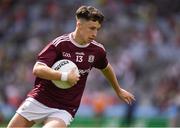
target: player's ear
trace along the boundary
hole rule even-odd
[[[76,26],[79,28],[81,28],[82,24],[81,20],[77,20]]]
[[[77,21],[76,25],[79,27],[81,23],[78,21]]]

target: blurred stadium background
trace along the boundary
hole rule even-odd
[[[74,30],[75,24],[74,11],[81,5],[91,5],[101,9],[106,18],[105,22],[99,33],[98,41],[104,44],[107,51],[109,59],[112,64],[120,82],[124,88],[132,92],[136,97],[136,101],[132,106],[128,106],[119,100],[110,86],[108,85],[106,80],[101,76],[99,71],[93,70],[90,74],[82,102],[75,120],[71,126],[84,127],[88,126],[93,127],[117,127],[121,126],[128,127],[180,127],[180,36],[180,0],[97,0],[93,1],[89,0],[38,0],[38,2],[35,0],[0,0],[0,126],[5,126],[14,113],[17,108],[24,99],[28,91],[32,88],[34,77],[31,72],[38,52],[50,41],[57,36]]]

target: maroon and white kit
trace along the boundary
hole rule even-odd
[[[68,111],[73,117],[77,111],[78,107],[79,107],[82,95],[84,90],[87,77],[91,69],[94,67],[94,68],[103,69],[108,65],[108,61],[106,57],[106,52],[103,46],[99,43],[93,40],[91,43],[84,45],[80,45],[74,41],[72,37],[72,33],[64,35],[58,37],[48,44],[39,54],[37,60],[38,63],[41,63],[46,65],[50,67],[57,61],[63,59],[67,59],[73,61],[78,67],[80,74],[80,79],[77,83],[77,84],[72,87],[68,89],[61,89],[57,87],[49,80],[42,79],[38,77],[36,77],[34,85],[34,88],[28,93],[28,97],[31,97],[35,99],[45,105],[49,107],[61,109]]]

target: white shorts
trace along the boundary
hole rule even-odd
[[[50,117],[53,117],[58,118],[64,121],[67,126],[68,126],[73,119],[72,115],[68,112],[66,110],[62,110],[54,108],[52,108],[48,107],[34,99],[29,97],[30,98],[27,98],[24,102],[18,109],[16,112],[25,118],[30,121],[34,121],[36,123],[41,123],[46,119]]]

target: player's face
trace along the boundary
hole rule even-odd
[[[98,21],[97,21],[83,21],[85,22],[81,22],[79,26],[80,32],[81,37],[83,42],[86,43],[88,43],[95,39],[97,35],[99,28],[100,30],[101,24],[100,25]]]

